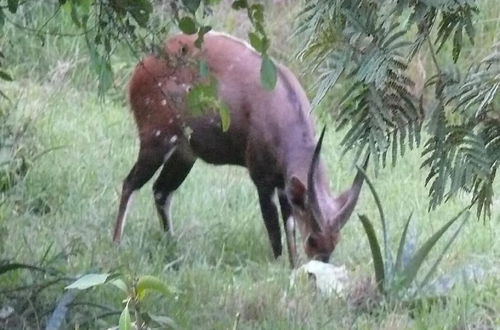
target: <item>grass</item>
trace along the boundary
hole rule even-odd
[[[367,309],[352,303],[352,298],[319,296],[310,283],[290,284],[287,256],[274,260],[260,213],[256,192],[244,168],[217,167],[198,162],[174,197],[173,209],[175,237],[167,239],[161,231],[154,208],[150,181],[137,195],[130,211],[122,243],[119,247],[112,244],[111,238],[122,181],[135,161],[138,145],[134,124],[125,101],[124,89],[117,89],[104,101],[98,100],[88,71],[78,57],[85,58],[82,45],[72,40],[69,48],[52,52],[41,45],[43,63],[31,68],[28,61],[36,62],[37,48],[25,40],[24,45],[30,50],[27,62],[13,68],[19,79],[8,85],[2,84],[2,91],[15,96],[13,116],[20,123],[30,120],[30,140],[41,154],[33,163],[23,180],[10,190],[0,206],[0,226],[7,228],[8,238],[0,244],[0,258],[36,264],[42,260],[70,277],[89,272],[119,271],[132,276],[143,274],[156,275],[180,291],[170,299],[154,295],[145,308],[154,312],[169,315],[183,329],[229,329],[237,323],[238,329],[344,329],[490,329],[500,327],[500,277],[499,273],[500,249],[499,235],[500,201],[497,196],[492,209],[492,219],[486,222],[470,220],[444,259],[438,273],[445,274],[467,266],[489,271],[480,281],[463,283],[454,288],[445,302],[413,308],[403,305],[380,305]],[[406,154],[395,168],[385,168],[373,182],[383,200],[393,249],[410,211],[414,213],[415,233],[421,242],[466,205],[469,200],[467,195],[451,201],[432,212],[427,211],[427,190],[423,185],[426,173],[420,169],[420,149]],[[31,303],[39,309],[37,315],[23,318],[21,309],[15,311],[20,320],[16,328],[41,328],[63,292],[66,282],[57,284],[35,296],[2,294],[7,290],[42,279],[23,270],[0,276],[0,306],[18,307]],[[369,295],[371,288],[363,285],[372,273],[370,250],[361,224],[354,215],[342,233],[343,237],[331,260],[336,264],[345,264],[360,295]],[[326,136],[323,155],[330,177],[331,189],[337,192],[348,186],[355,172],[348,155],[341,158],[339,144],[342,134],[330,129]],[[101,310],[87,305],[72,308],[66,328],[101,329],[117,324],[118,316],[95,320]],[[118,309],[122,307],[121,298],[113,289],[102,287],[82,294],[78,300],[103,304]],[[368,190],[364,189],[355,213],[364,213],[376,219],[377,210]],[[123,87],[135,60],[121,60],[117,84]],[[58,40],[47,39],[48,44],[57,49]],[[272,34],[287,35],[274,25]],[[222,24],[238,26],[230,18]]]
[[[22,183],[16,186],[6,204],[8,238],[3,256],[27,263],[37,263],[51,245],[51,256],[64,251],[57,264],[66,273],[72,275],[93,271],[119,270],[127,274],[150,274],[158,276],[183,292],[172,299],[154,298],[150,309],[168,314],[183,328],[230,328],[239,314],[239,328],[349,328],[372,329],[376,323],[380,328],[467,328],[477,325],[488,327],[499,321],[489,310],[499,312],[499,276],[492,274],[479,283],[457,286],[447,303],[425,310],[411,311],[402,306],[380,306],[368,313],[361,313],[342,298],[326,298],[318,296],[309,284],[289,287],[289,270],[286,256],[276,261],[271,257],[271,251],[259,211],[256,193],[244,168],[217,167],[198,162],[176,195],[173,206],[175,238],[168,239],[161,233],[154,209],[150,183],[145,186],[134,201],[122,244],[118,248],[111,243],[111,234],[122,180],[135,160],[137,145],[135,128],[126,107],[119,103],[98,101],[94,93],[82,91],[71,85],[62,88],[29,82],[13,83],[12,89],[24,91],[17,107],[26,115],[36,115],[32,132],[41,149],[54,149],[36,160]],[[417,151],[408,154],[395,169],[385,169],[374,182],[385,203],[391,233],[399,233],[407,215],[413,210],[419,236],[424,239],[466,204],[467,199],[453,201],[428,214],[426,192],[422,184],[425,173],[418,169],[419,155]],[[443,262],[442,273],[469,264],[486,269],[500,259],[499,228],[494,224],[498,222],[499,204],[497,199],[493,210],[494,218],[487,222],[470,221]],[[343,232],[343,239],[333,257],[334,264],[345,264],[354,278],[365,279],[372,271],[369,248],[360,222],[353,216]],[[348,185],[354,173],[348,156],[343,158],[336,152],[340,135],[330,131],[325,142],[324,157],[329,169],[332,190],[336,191]],[[105,302],[119,308],[120,300],[110,291],[104,289],[89,292],[87,300]],[[357,211],[375,217],[377,209],[366,189],[362,195]],[[63,291],[60,286],[43,298],[49,306]],[[79,310],[73,316],[73,322],[84,319],[90,310]],[[25,277],[19,276],[8,285],[15,286],[25,281]],[[46,213],[37,211],[40,203],[46,206]],[[92,327],[104,327],[104,323],[95,323]],[[108,319],[110,325],[117,320]]]

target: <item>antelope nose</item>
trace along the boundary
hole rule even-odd
[[[328,254],[319,254],[321,255],[316,255],[314,259],[318,261],[325,262],[323,263],[328,263],[329,261],[330,255]]]

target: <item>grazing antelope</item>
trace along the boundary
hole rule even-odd
[[[257,189],[261,211],[275,258],[282,254],[281,235],[277,208],[272,197],[277,192],[285,229],[290,261],[293,267],[296,256],[295,235],[295,221],[299,227],[307,256],[327,262],[339,239],[339,232],[350,216],[358,199],[363,180],[362,175],[358,173],[351,188],[337,197],[332,197],[324,167],[319,157],[324,133],[324,129],[318,143],[314,144],[314,132],[308,99],[297,79],[286,66],[278,65],[278,81],[274,90],[268,91],[261,86],[260,79],[261,56],[245,42],[227,35],[212,32],[205,35],[201,50],[194,45],[196,36],[178,35],[167,40],[162,56],[148,56],[137,65],[129,86],[130,102],[139,133],[140,147],[138,158],[124,182],[114,233],[114,242],[120,242],[123,231],[127,207],[132,194],[146,183],[159,168],[163,167],[153,187],[156,207],[165,232],[171,230],[169,207],[173,192],[182,184],[198,157],[211,164],[232,164],[246,167]],[[197,65],[191,65],[200,59],[207,63],[210,75],[216,79],[219,98],[230,108],[230,127],[223,133],[219,116],[214,112],[207,112],[202,115],[193,115],[186,107],[185,97],[192,86],[202,81]],[[191,135],[185,134],[185,127],[190,127]]]

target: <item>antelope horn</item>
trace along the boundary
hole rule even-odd
[[[336,198],[336,202],[340,205],[342,205],[340,209],[335,216],[333,223],[333,229],[337,232],[341,230],[346,223],[350,217],[353,211],[358,199],[364,180],[364,172],[367,167],[369,159],[369,153],[365,159],[362,169],[358,168],[358,171],[355,177],[352,185],[350,189],[344,192],[338,197]]]
[[[316,145],[313,155],[310,167],[308,173],[308,181],[307,185],[308,197],[312,211],[313,215],[313,225],[315,225],[317,230],[322,230],[323,216],[319,206],[318,198],[314,181],[314,176],[319,164],[319,157],[326,128],[326,126],[324,126],[319,139]]]

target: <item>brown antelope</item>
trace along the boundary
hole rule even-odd
[[[260,79],[261,56],[243,41],[227,35],[212,32],[205,35],[201,50],[193,44],[197,36],[177,35],[166,41],[163,55],[146,57],[137,65],[129,86],[130,102],[139,133],[140,147],[138,158],[124,182],[114,233],[114,242],[120,242],[123,231],[127,208],[131,195],[148,181],[159,168],[163,167],[153,187],[156,207],[165,232],[171,230],[169,210],[172,194],[182,183],[198,157],[211,164],[232,164],[246,167],[257,189],[261,211],[275,258],[282,254],[281,235],[277,208],[272,197],[277,192],[285,229],[290,261],[293,267],[296,256],[295,235],[295,220],[299,227],[307,256],[327,262],[339,239],[339,232],[350,216],[357,202],[363,180],[359,172],[351,188],[337,197],[332,197],[324,167],[319,157],[324,131],[316,145],[314,141],[314,130],[307,96],[292,72],[284,66],[278,65],[278,81],[274,90],[268,91],[261,86]],[[221,128],[220,118],[214,111],[195,116],[186,109],[185,97],[190,87],[201,81],[198,66],[189,64],[200,60],[206,61],[210,73],[217,81],[219,98],[230,108],[230,127],[225,133]],[[188,126],[192,132],[189,136],[183,131]]]

